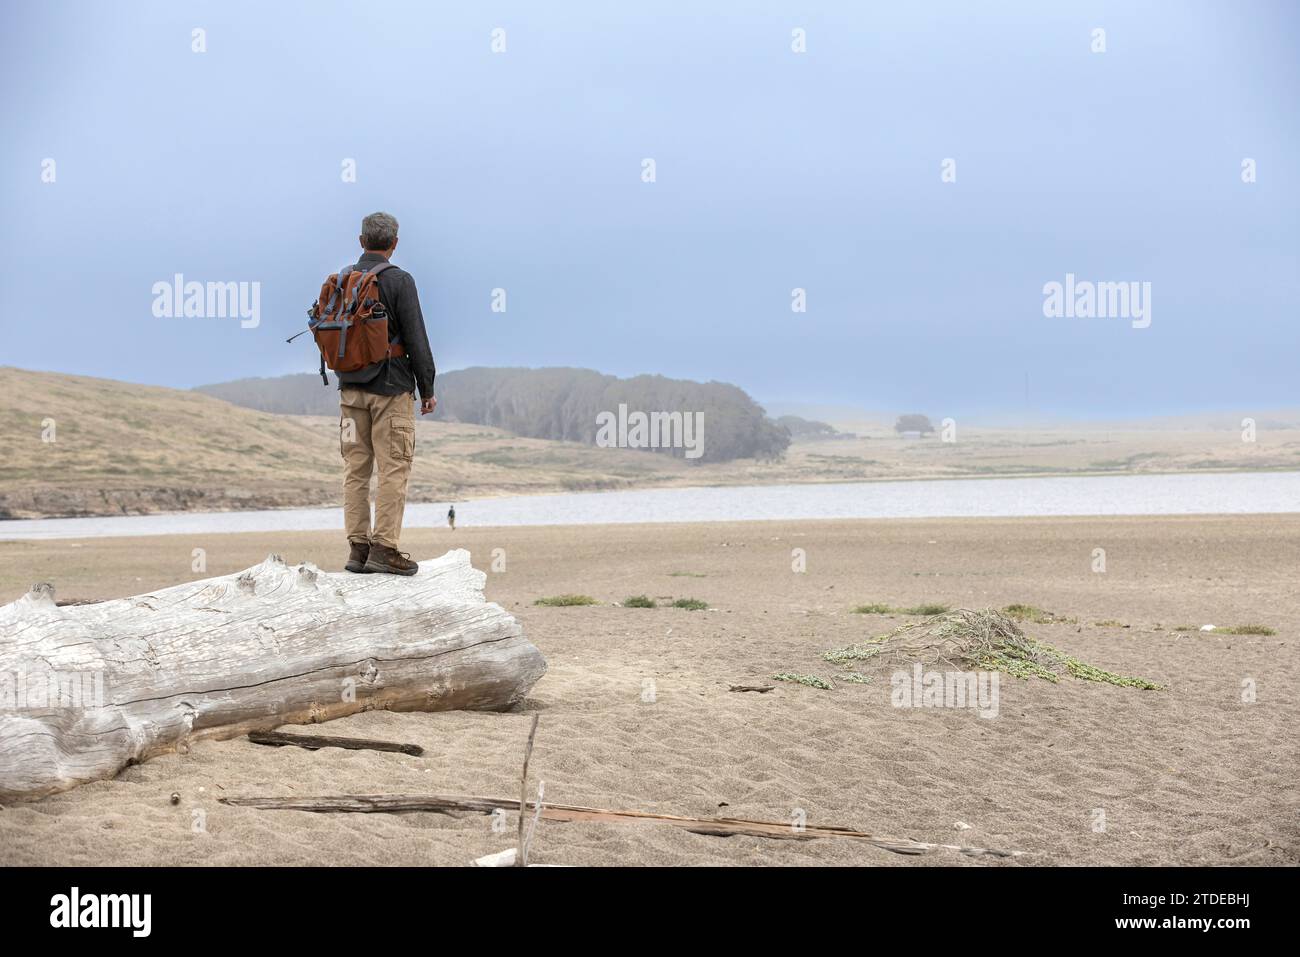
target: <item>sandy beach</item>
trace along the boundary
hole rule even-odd
[[[462,546],[487,574],[486,596],[516,615],[550,667],[518,713],[364,714],[313,727],[318,732],[421,744],[425,755],[259,747],[243,739],[199,743],[189,754],[162,756],[105,781],[0,810],[0,865],[361,864],[458,865],[514,845],[513,826],[498,834],[482,815],[314,814],[229,807],[219,797],[364,793],[514,795],[531,713],[541,714],[532,768],[551,801],[680,814],[789,820],[802,809],[809,824],[850,826],[885,837],[1023,851],[1013,860],[970,859],[952,851],[908,858],[856,842],[716,838],[651,824],[541,823],[532,859],[550,864],[766,865],[1300,864],[1297,728],[1300,515],[1099,519],[894,520],[412,530],[403,545],[419,560]],[[982,608],[1022,603],[1052,612],[1052,623],[1025,623],[1025,632],[1102,669],[1149,678],[1167,689],[1149,691],[1065,678],[1059,684],[1002,677],[998,717],[985,720],[969,709],[892,707],[887,671],[860,685],[840,682],[820,654],[917,619],[901,614],[855,614],[854,607],[872,603]],[[345,555],[334,533],[0,542],[0,601],[14,601],[33,581],[53,581],[60,599],[112,598],[249,567],[273,552],[339,572]],[[588,594],[601,604],[582,607],[537,607],[536,599],[564,593]],[[833,691],[769,680],[780,671],[830,678]],[[1265,624],[1273,636],[1174,630]],[[662,607],[680,597],[708,602],[708,611]],[[658,608],[617,607],[626,597],[645,593]],[[731,684],[776,684],[767,694],[731,692]],[[207,571],[192,572],[193,549],[206,549]],[[1093,571],[1096,548],[1105,549],[1106,571]]]

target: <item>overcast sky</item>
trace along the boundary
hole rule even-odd
[[[355,259],[360,216],[383,208],[402,222],[396,262],[416,275],[438,367],[563,365],[734,382],[762,400],[848,403],[949,414],[1025,410],[1084,416],[1295,406],[1300,340],[1300,61],[1297,5],[1285,2],[947,3],[924,2],[374,3],[27,3],[8,7],[0,47],[5,103],[0,364],[183,387],[253,375],[315,370],[311,338],[286,345],[327,273]],[[1149,327],[1123,318],[1045,317],[1043,286],[1070,273],[1079,280],[1151,283]],[[186,281],[260,282],[260,324],[245,329],[238,319],[156,317],[154,283]],[[791,311],[793,289],[806,289],[807,312]],[[494,288],[506,290],[506,312],[491,311]],[[1255,183],[1243,182],[1243,160],[1254,160]],[[495,28],[504,29],[505,52],[492,51]],[[944,160],[955,160],[955,183],[942,179]],[[654,159],[655,182],[643,181],[644,159]]]

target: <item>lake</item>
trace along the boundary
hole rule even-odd
[[[693,488],[674,488],[521,496],[456,502],[458,526],[499,526],[859,518],[1161,515],[1236,513],[1291,513],[1300,511],[1300,472],[1006,478]],[[341,508],[300,509],[0,521],[0,540],[342,529]],[[407,505],[405,527],[444,526],[447,503]]]

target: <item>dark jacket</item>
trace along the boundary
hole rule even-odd
[[[389,316],[389,335],[403,346],[406,355],[382,361],[353,372],[335,373],[340,387],[353,387],[381,395],[396,395],[417,391],[422,399],[433,396],[436,371],[413,277],[402,269],[394,266],[378,274],[379,297]],[[385,260],[379,253],[365,252],[355,266],[363,271]]]

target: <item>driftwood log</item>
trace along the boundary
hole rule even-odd
[[[920,855],[938,851],[956,851],[969,857],[1019,858],[1024,852],[886,838],[842,826],[828,825],[805,825],[797,828],[786,822],[730,818],[703,818],[637,811],[538,802],[524,804],[539,810],[540,819],[558,822],[651,823],[675,826],[697,834],[721,837],[741,835],[782,840],[844,839],[858,841],[901,855]],[[373,794],[291,797],[223,797],[218,800],[223,804],[267,810],[293,810],[320,813],[357,813],[466,812],[491,814],[498,809],[516,809],[521,802],[508,798],[458,795],[400,795]]]
[[[546,670],[545,661],[512,616],[482,597],[485,574],[472,568],[468,551],[456,550],[422,564],[417,576],[326,574],[309,564],[290,566],[276,555],[241,573],[183,584],[136,597],[77,606],[57,607],[51,586],[42,585],[0,610],[0,798],[39,796],[114,775],[124,767],[206,738],[227,738],[289,724],[319,722],[363,711],[503,710],[519,702]]]

